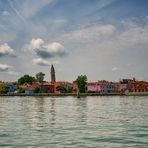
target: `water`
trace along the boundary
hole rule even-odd
[[[27,147],[32,148],[42,147],[43,148],[97,148],[101,147],[108,148],[124,148],[128,147],[133,148],[148,148],[148,97],[117,97],[87,97],[78,99],[73,97],[46,97],[42,98],[36,97],[0,97],[0,147],[13,148]]]

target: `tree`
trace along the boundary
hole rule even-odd
[[[23,88],[19,88],[17,92],[20,93],[25,93],[25,90]]]
[[[67,84],[63,84],[58,86],[57,85],[56,90],[59,91],[61,93],[72,93],[73,89],[73,87]]]
[[[35,78],[35,77],[30,76],[26,74],[27,75],[25,75],[18,79],[18,83],[21,84],[27,83],[32,84],[32,83],[37,81]]]
[[[34,91],[34,93],[39,93],[40,91],[40,87],[37,86]]]
[[[67,89],[63,86],[57,86],[56,90],[59,91],[61,92],[59,93],[67,93]]]
[[[85,93],[86,89],[87,80],[87,76],[85,75],[82,75],[78,76],[76,80],[78,87],[80,93]]]
[[[41,72],[40,72],[36,74],[36,78],[38,82],[42,83],[44,79],[45,74]]]

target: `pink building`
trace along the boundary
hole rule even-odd
[[[77,81],[73,81],[73,92],[75,92],[75,94],[78,90],[78,86],[76,82]]]
[[[120,81],[119,88],[119,92],[124,93],[127,89],[128,85],[133,82],[135,82],[135,78],[131,79],[123,79]]]
[[[96,82],[90,82],[92,83],[87,83],[87,91],[94,92],[100,92],[100,88],[101,89],[99,84]]]
[[[100,87],[100,92],[101,94],[114,93],[116,90],[116,83],[103,80],[101,81],[99,81],[98,84]]]
[[[107,93],[107,87],[106,83],[102,83],[98,84],[100,85],[100,93]]]

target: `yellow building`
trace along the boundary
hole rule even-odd
[[[0,94],[8,93],[7,92],[7,84],[5,83],[0,83]]]

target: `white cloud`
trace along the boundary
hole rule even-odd
[[[10,56],[15,56],[14,51],[7,43],[3,44],[0,44],[0,57],[3,56],[9,55]]]
[[[56,64],[56,65],[60,63],[58,60],[52,61],[50,62],[41,58],[37,58],[32,60],[33,64],[39,65],[42,66],[50,66],[52,64]]]
[[[32,60],[34,64],[36,64],[42,66],[48,66],[52,64],[48,61],[41,58],[36,58],[38,59],[34,59]]]
[[[35,39],[34,37],[30,42],[30,48],[33,49],[37,49],[41,48],[42,45],[44,45],[44,41],[40,38]]]
[[[107,25],[99,25],[88,27],[84,27],[69,33],[64,34],[61,38],[65,39],[63,38],[65,38],[69,41],[70,40],[76,42],[74,41],[78,41],[82,42],[88,40],[101,39],[106,37],[110,37],[115,31],[116,29],[113,25],[109,24],[105,24]]]
[[[36,54],[42,58],[46,58],[59,57],[63,56],[67,53],[66,52],[64,48],[64,46],[57,42],[48,43],[46,44],[43,39],[39,38],[35,39],[34,37],[30,42],[29,46],[30,50],[36,51],[35,52]]]
[[[110,54],[115,54],[118,52],[123,51],[123,50],[128,52],[129,50],[136,49],[146,49],[148,45],[148,25],[142,26],[133,22],[126,21],[122,21],[121,23],[122,29],[119,28],[119,29],[112,25],[108,24],[104,25],[100,25],[89,27],[82,28],[69,33],[66,33],[59,38],[60,41],[64,42],[65,45],[74,45],[75,43],[80,44],[78,43],[83,43],[83,47],[86,49],[87,48],[95,49],[97,48],[100,52],[101,50],[100,54],[105,53],[109,55]]]
[[[120,45],[124,45],[124,47],[126,46],[141,45],[148,44],[148,26],[144,26],[144,27],[136,25],[137,24],[133,24],[133,26],[128,26],[128,29],[124,32],[123,32],[119,35],[118,40]]]
[[[6,71],[12,66],[10,66],[6,64],[0,64],[0,71]]]

